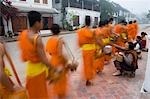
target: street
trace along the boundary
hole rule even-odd
[[[69,46],[71,49],[76,58],[80,64],[77,71],[69,74],[70,78],[68,82],[70,87],[69,88],[68,95],[68,99],[142,99],[140,92],[140,90],[142,86],[144,78],[146,64],[147,58],[147,53],[145,52],[142,53],[143,58],[141,59],[143,60],[139,60],[139,69],[137,70],[135,78],[120,77],[116,77],[112,76],[112,73],[116,71],[112,62],[108,65],[105,65],[104,70],[101,74],[97,75],[93,82],[95,84],[94,85],[90,87],[86,87],[85,85],[85,81],[83,80],[82,79],[81,73],[82,67],[82,60],[80,50],[77,46],[77,38],[75,33],[71,33],[73,34],[66,34],[61,36]],[[24,86],[25,84],[25,67],[26,69],[25,63],[22,62],[20,56],[20,51],[18,48],[18,42],[10,42],[6,44],[6,47],[12,58],[15,65],[16,69],[23,84]],[[43,37],[42,39],[45,45],[49,37]],[[50,86],[47,87],[50,89]],[[51,96],[51,93],[48,94]]]

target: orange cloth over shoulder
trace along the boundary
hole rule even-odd
[[[135,39],[138,34],[138,23],[133,23],[133,25],[135,29],[135,33],[134,38],[135,36]]]
[[[40,58],[39,57],[36,49],[33,43],[33,41],[29,40],[28,35],[28,30],[25,30],[20,34],[19,39],[19,44],[21,51],[21,53],[23,61],[27,61],[36,62],[34,63],[39,62],[40,62]]]
[[[114,32],[120,35],[123,33],[127,33],[127,30],[125,26],[118,24],[114,26]],[[118,45],[124,47],[125,45],[125,43],[124,43],[122,38],[120,36],[116,43]]]
[[[133,24],[128,24],[127,27],[128,37],[129,41],[132,40],[134,40],[136,36],[134,35],[136,35],[135,30],[135,28]]]
[[[91,29],[85,27],[83,28],[82,28],[78,30],[77,29],[78,37],[79,42],[78,40],[79,44],[80,47],[85,44],[93,44],[94,42],[93,35],[94,37],[93,32]]]

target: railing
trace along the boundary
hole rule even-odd
[[[79,3],[70,2],[70,7],[81,8],[82,8],[82,3],[79,2]]]
[[[78,2],[75,0],[61,0],[63,1],[63,5],[62,3],[63,7],[68,7],[68,6],[76,8],[81,8],[82,9],[83,8],[84,9],[96,11],[100,11],[100,7],[99,2],[91,1],[93,0],[90,1],[86,0],[88,1],[83,0],[85,1],[79,0]],[[69,3],[68,4],[68,2],[69,2]],[[83,4],[82,5],[82,3],[83,3]]]

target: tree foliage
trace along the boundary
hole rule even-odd
[[[112,16],[113,16],[113,15],[115,11],[113,4],[105,0],[100,0],[101,12],[101,20],[103,20],[107,19]]]
[[[118,13],[119,15],[120,10],[126,12],[130,12],[118,4],[114,2],[110,2],[107,0],[100,0],[101,12],[101,20],[104,20],[114,16],[114,14],[117,14],[118,16],[116,17],[120,18],[121,17],[121,18],[125,16],[119,16]]]

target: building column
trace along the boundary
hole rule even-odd
[[[94,11],[94,5],[92,1],[92,11]]]
[[[9,35],[6,33],[9,31],[14,32],[12,30],[12,26],[11,19],[8,20],[8,28],[7,25],[7,21],[2,17],[4,28],[5,35]]]
[[[84,0],[82,0],[82,9],[84,9]]]
[[[68,7],[70,7],[70,0],[68,0]]]

